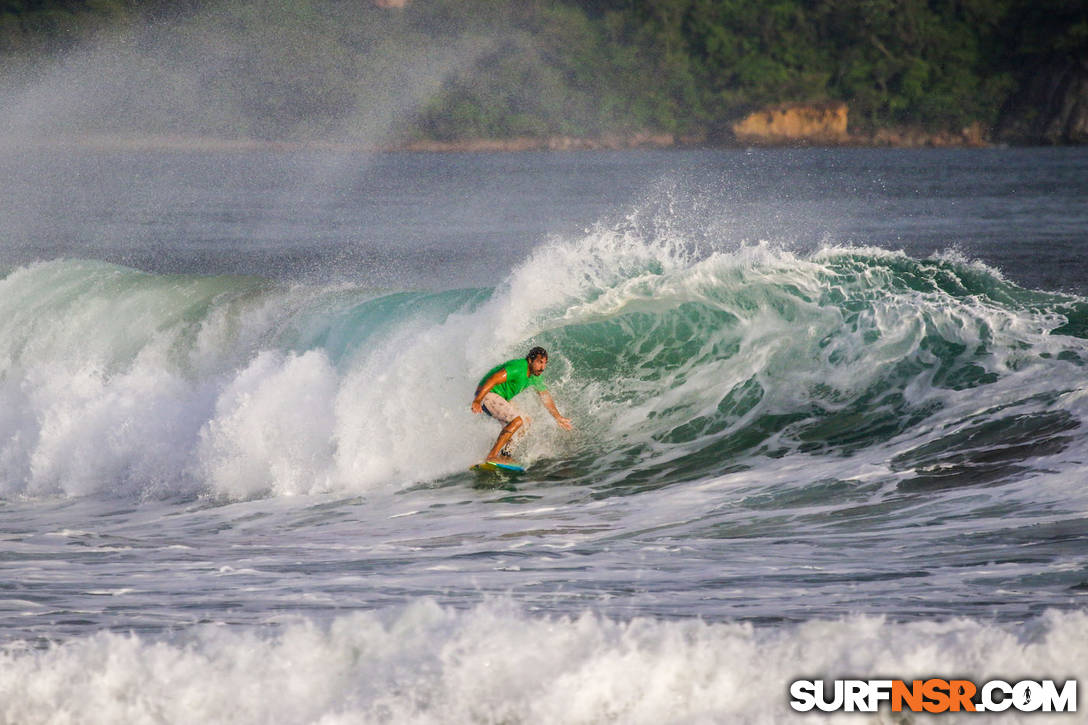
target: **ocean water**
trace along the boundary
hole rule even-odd
[[[789,709],[788,683],[799,678],[1088,679],[1088,391],[1088,151],[1081,149],[813,150],[447,154],[3,152],[0,209],[0,723],[619,723],[928,722],[899,714],[802,715]],[[475,383],[488,368],[536,345],[549,348],[548,385],[576,430],[561,432],[530,393],[517,400],[535,421],[516,455],[530,467],[524,476],[480,476],[467,470],[487,451],[499,428],[468,410]],[[946,714],[932,721],[1080,722],[1084,716],[1008,713],[996,718]]]

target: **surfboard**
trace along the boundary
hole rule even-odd
[[[520,465],[511,463],[491,462],[485,462],[473,465],[470,469],[479,472],[502,472],[525,473],[527,469]]]

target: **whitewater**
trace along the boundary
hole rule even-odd
[[[6,242],[0,280],[0,722],[317,722],[927,722],[924,716],[800,714],[789,710],[788,684],[798,678],[1081,679],[1088,674],[1088,497],[1084,485],[1088,308],[1084,247],[1088,240],[1088,156],[1076,150],[804,151],[413,155],[83,153],[74,157],[3,157],[14,194],[0,205]],[[526,476],[481,476],[468,470],[488,450],[498,428],[468,407],[481,374],[538,344],[549,350],[548,387],[576,430],[561,432],[531,394],[517,399],[535,420],[516,456],[530,467]],[[983,717],[1002,722],[1077,722],[1079,715],[1009,713]]]

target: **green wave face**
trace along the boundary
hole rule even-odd
[[[760,247],[711,256],[667,273],[649,269],[564,310],[563,325],[544,334],[548,345],[565,351],[579,396],[608,433],[605,440],[623,453],[605,457],[622,485],[693,479],[758,465],[757,458],[799,454],[847,457],[896,442],[880,453],[900,470],[934,478],[932,470],[961,459],[968,476],[978,476],[970,461],[979,434],[992,439],[981,455],[1016,458],[993,452],[1007,437],[1026,450],[1052,448],[1078,422],[1070,412],[1051,409],[1058,400],[1076,389],[1086,355],[1082,325],[1084,303],[1074,298],[1017,288],[991,269],[953,257],[919,260],[879,250],[829,249],[804,258]],[[929,440],[947,429],[953,436]]]
[[[804,255],[760,245],[698,255],[682,245],[650,245],[614,234],[596,234],[576,244],[545,244],[496,290],[402,291],[273,284],[252,278],[157,276],[94,262],[61,261],[12,270],[0,283],[0,375],[5,413],[0,418],[4,490],[85,492],[123,486],[171,491],[209,488],[233,495],[357,488],[360,480],[433,480],[464,469],[495,433],[468,416],[466,400],[482,371],[539,343],[552,351],[548,382],[562,410],[576,420],[578,433],[564,437],[543,424],[522,453],[542,476],[626,493],[759,468],[768,460],[848,460],[880,470],[905,491],[1000,481],[1031,471],[1035,461],[1079,445],[1079,387],[1087,354],[1088,305],[1082,299],[1019,288],[990,268],[951,255],[921,260],[877,249],[835,248]],[[411,473],[397,468],[399,460],[413,460]]]

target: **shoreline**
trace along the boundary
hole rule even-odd
[[[910,129],[882,129],[870,135],[851,135],[817,138],[753,137],[713,143],[705,138],[645,133],[596,137],[521,137],[505,139],[473,138],[452,141],[418,140],[399,143],[375,144],[356,141],[302,140],[276,140],[190,135],[160,135],[92,134],[0,142],[0,150],[55,149],[106,152],[220,152],[231,153],[266,152],[415,153],[491,153],[657,150],[721,150],[827,148],[992,148],[1008,145],[989,141],[976,129],[966,129],[960,134],[924,132]]]

